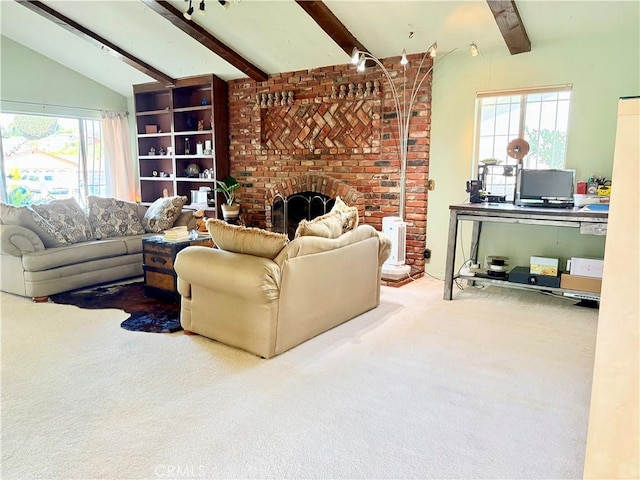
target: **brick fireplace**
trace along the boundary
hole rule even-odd
[[[400,171],[396,116],[389,88],[379,68],[371,67],[360,73],[349,64],[272,75],[266,82],[256,82],[249,79],[229,81],[230,143],[231,172],[242,185],[237,195],[250,224],[272,229],[272,209],[275,197],[306,191],[317,192],[333,198],[339,194],[347,203],[359,207],[361,221],[381,230],[383,217],[399,215]],[[427,188],[429,157],[431,79],[424,82],[413,109],[409,135],[406,199],[407,243],[407,263],[420,271],[424,270],[423,254],[426,243]],[[399,56],[383,61],[400,90],[404,78]],[[407,68],[407,79],[409,90],[413,83],[415,68]],[[417,65],[422,55],[410,56],[411,65]]]

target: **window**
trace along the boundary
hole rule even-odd
[[[14,205],[27,205],[40,203],[53,199],[74,197],[82,205],[86,205],[86,197],[91,194],[104,196],[106,188],[101,120],[2,113],[0,117],[2,144],[1,168],[4,181],[3,186],[3,200]]]
[[[507,146],[514,138],[524,138],[529,144],[530,150],[523,159],[521,167],[531,169],[565,168],[566,147],[571,90],[571,85],[517,91],[479,93],[477,98],[476,158],[475,162],[480,180],[484,180],[484,190],[495,195],[506,195],[508,200],[513,200],[517,160],[507,156]]]

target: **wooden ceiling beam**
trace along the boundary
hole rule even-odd
[[[344,25],[322,1],[318,0],[296,0],[296,2],[329,36],[333,41],[351,57],[354,46],[363,51],[368,51]]]
[[[90,30],[39,1],[33,0],[16,0],[22,5],[56,24],[99,48],[159,82],[167,86],[175,84],[175,79],[139,59]]]
[[[509,50],[512,55],[531,51],[531,43],[517,8],[514,0],[487,0],[487,3],[493,14],[495,20]]]
[[[183,13],[168,2],[163,0],[140,0],[148,7],[217,55],[252,79],[259,82],[268,80],[268,74],[264,72],[212,35],[202,27],[194,22],[184,18]]]

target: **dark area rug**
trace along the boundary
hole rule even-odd
[[[54,303],[72,305],[88,309],[99,309],[112,308],[124,310],[132,316],[122,323],[121,327],[127,330],[158,333],[168,333],[182,330],[179,318],[179,305],[167,302],[154,298],[145,296],[142,282],[93,288],[57,294],[50,297]]]

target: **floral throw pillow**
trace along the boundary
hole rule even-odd
[[[137,204],[120,200],[113,198],[104,198],[96,196],[87,197],[89,210],[88,218],[94,234],[97,239],[112,237],[118,237],[132,235],[144,234],[145,230],[140,221],[138,213]]]
[[[149,206],[142,220],[142,225],[147,233],[157,233],[171,228],[181,212],[184,205],[187,201],[187,197],[183,196],[174,196],[172,197],[162,197],[158,199]]]
[[[37,225],[62,244],[72,244],[94,239],[92,232],[90,223],[83,210],[73,198],[60,200],[54,200],[48,203],[39,205],[32,205],[32,209],[35,213],[32,218]]]

